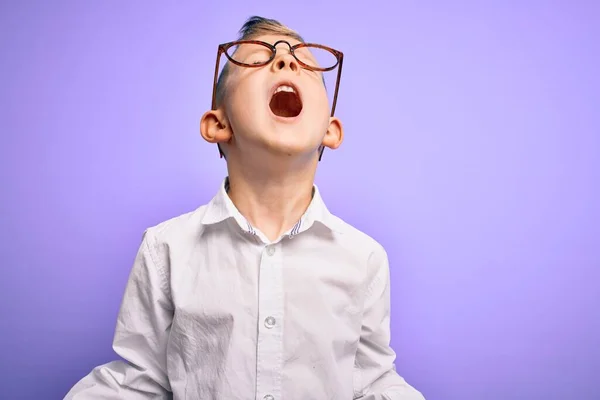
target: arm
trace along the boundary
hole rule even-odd
[[[66,396],[64,400],[117,399],[137,400],[146,399],[171,399],[170,387],[166,369],[166,347],[173,314],[164,266],[156,256],[156,248],[151,233],[146,231],[134,262],[125,291],[118,318],[112,348],[126,361],[115,361],[96,367],[76,384]]]
[[[406,382],[395,370],[395,363],[396,354],[390,346],[390,285],[388,257],[384,249],[380,246],[377,251],[372,254],[369,260],[369,268],[372,279],[366,294],[361,336],[357,351],[355,365],[355,379],[357,387],[355,395],[355,400],[425,400],[422,394]]]

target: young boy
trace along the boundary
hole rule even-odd
[[[323,148],[336,149],[343,141],[342,123],[331,114],[322,72],[341,66],[342,54],[325,46],[306,46],[300,35],[276,21],[253,16],[240,30],[242,43],[222,45],[218,50],[229,59],[215,86],[212,109],[201,118],[200,131],[205,140],[218,146],[227,163],[228,175],[218,193],[207,205],[146,230],[133,266],[120,311],[114,338],[114,350],[124,359],[99,366],[72,388],[65,399],[83,399],[305,400],[354,399],[371,400],[423,400],[423,396],[394,371],[395,352],[390,348],[390,313],[389,270],[386,252],[376,241],[329,213],[313,180]],[[327,65],[318,64],[314,54],[330,57]]]

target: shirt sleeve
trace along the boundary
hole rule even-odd
[[[405,381],[396,371],[395,364],[396,354],[390,346],[390,281],[388,256],[382,246],[370,255],[369,268],[372,278],[366,294],[361,336],[358,347],[355,362],[355,399],[360,400],[425,400],[421,393]]]
[[[148,399],[171,399],[170,386],[167,376],[166,359],[166,346],[173,316],[173,310],[170,299],[169,288],[165,266],[156,255],[156,246],[151,233],[147,230],[144,235],[131,270],[118,316],[113,343],[113,350],[124,359],[98,366],[73,386],[66,396],[64,400],[119,399],[135,400]]]

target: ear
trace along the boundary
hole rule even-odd
[[[202,117],[200,123],[200,132],[202,137],[209,143],[221,143],[228,142],[232,136],[232,131],[223,111],[219,109],[217,110],[211,110],[206,112]]]
[[[328,129],[323,140],[322,145],[331,149],[336,149],[342,144],[344,136],[343,133],[343,127],[341,121],[335,117],[331,117],[330,120]]]

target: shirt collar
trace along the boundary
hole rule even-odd
[[[256,230],[252,226],[234,205],[227,193],[229,188],[229,178],[226,176],[217,193],[212,199],[207,206],[206,211],[201,220],[202,224],[207,225],[216,224],[231,218],[235,219],[239,226],[245,231],[252,234],[256,234]],[[328,210],[321,196],[316,183],[313,187],[313,196],[308,208],[301,218],[287,234],[291,237],[310,228],[315,222],[319,223],[333,231],[339,231],[337,220]]]

